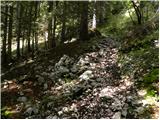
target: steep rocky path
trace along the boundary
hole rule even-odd
[[[82,43],[82,44],[77,43],[73,45],[74,47],[68,46],[64,47],[62,51],[57,51],[63,48],[59,48],[53,52],[49,52],[44,54],[46,55],[38,59],[33,64],[29,66],[27,75],[23,75],[22,79],[18,81],[14,80],[6,81],[2,84],[2,105],[9,106],[13,107],[5,108],[13,114],[7,117],[11,118],[48,118],[52,119],[61,118],[82,118],[91,119],[106,118],[104,119],[114,118],[118,119],[123,118],[141,118],[141,116],[147,107],[145,103],[143,102],[143,98],[139,95],[144,93],[143,92],[139,93],[131,77],[121,75],[120,69],[120,65],[118,62],[118,45],[114,39],[108,38],[102,38],[104,39],[94,42],[90,45]],[[54,58],[55,55],[58,58]],[[79,46],[84,46],[83,48]]]

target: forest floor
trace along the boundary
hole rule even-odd
[[[119,43],[116,42],[116,40],[108,37],[101,38],[95,39],[88,41],[82,42],[78,42],[78,41],[68,44],[61,45],[54,49],[40,54],[35,60],[28,60],[18,64],[16,64],[16,67],[12,67],[10,70],[3,74],[2,79],[1,89],[2,103],[2,118],[46,118],[55,119],[62,118],[97,119],[101,118],[108,119],[113,118],[117,119],[124,118],[158,118],[158,100],[152,97],[147,99],[143,96],[146,94],[144,90],[139,90],[132,76],[122,75],[120,68],[121,64],[119,62]]]

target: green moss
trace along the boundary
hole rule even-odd
[[[148,89],[147,88],[147,92],[146,96],[152,96],[152,97],[156,95],[157,92],[155,90],[151,89],[152,90]]]
[[[159,70],[157,67],[156,69],[154,69],[148,74],[144,76],[144,81],[147,85],[148,84],[155,82],[158,82],[158,78]]]
[[[12,112],[8,110],[8,108],[7,107],[3,107],[1,110],[1,117],[3,118],[7,118],[11,116],[12,114]]]

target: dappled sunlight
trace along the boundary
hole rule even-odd
[[[159,33],[158,26],[158,2],[145,1],[127,1],[123,2],[113,1],[95,1],[86,2],[52,1],[8,2],[2,1],[2,36],[1,40],[2,52],[2,71],[1,75],[2,81],[1,85],[2,105],[1,115],[3,119],[7,118],[14,119],[20,118],[31,119],[145,119],[158,118],[159,106],[159,78],[158,52],[159,44],[158,37]]]
[[[138,93],[139,96],[143,96],[147,94],[147,92],[144,88],[144,90],[139,90]]]
[[[64,42],[64,44],[71,43],[77,41],[77,38],[73,38],[70,40],[68,40]]]
[[[134,8],[128,10],[124,13],[125,17],[130,17],[130,15],[132,15],[134,11]]]
[[[111,86],[107,86],[106,88],[102,89],[100,93],[100,97],[113,97],[116,93],[116,88]]]
[[[154,40],[154,43],[157,48],[159,48],[159,40]]]
[[[17,83],[16,79],[12,80],[6,81],[4,81],[1,85],[2,90],[1,88],[2,92],[2,93],[6,91],[8,92],[12,92],[17,91],[21,88],[22,88],[22,86],[18,84]]]
[[[143,106],[148,105],[154,105],[158,106],[159,104],[160,103],[156,101],[158,101],[158,98],[150,96],[146,96],[148,97],[144,97],[146,98],[142,100]]]
[[[107,86],[107,87],[102,89],[100,93],[101,98],[102,97],[106,97],[104,96],[109,97],[113,97],[119,93],[123,91],[126,91],[130,89],[130,88],[133,84],[133,82],[129,81],[129,77],[127,76],[123,77],[125,76],[123,76],[121,81],[119,85],[119,86],[114,87],[116,86]]]

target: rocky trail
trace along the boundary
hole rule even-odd
[[[10,118],[41,118],[56,119],[60,118],[91,119],[97,119],[101,118],[108,119],[112,118],[116,119],[127,118],[140,118],[143,113],[148,105],[144,103],[142,98],[137,90],[133,80],[129,76],[125,76],[121,75],[120,66],[118,62],[118,45],[113,39],[109,38],[103,38],[103,39],[89,46],[89,50],[84,50],[83,48],[77,47],[79,43],[70,48],[66,47],[72,51],[83,50],[85,52],[74,55],[67,53],[66,49],[63,49],[58,57],[54,59],[53,56],[57,55],[57,53],[49,52],[45,55],[44,59],[36,59],[36,61],[32,61],[25,69],[24,65],[23,68],[27,71],[24,75],[23,69],[17,69],[16,74],[21,74],[19,80],[14,79],[10,80],[4,80],[1,85],[2,95],[2,107],[4,111],[10,111],[7,116]]]

